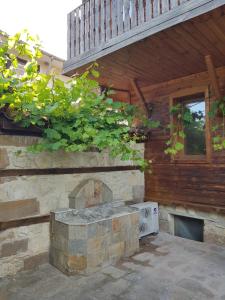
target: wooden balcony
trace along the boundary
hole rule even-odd
[[[180,23],[210,11],[224,4],[225,0],[88,0],[68,14],[68,57],[64,67],[64,73],[69,75],[73,74],[75,69],[90,63],[106,55],[136,42],[144,39],[156,33]]]

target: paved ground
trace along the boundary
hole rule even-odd
[[[0,280],[0,300],[93,300],[154,300],[158,299],[163,300],[197,300],[216,299],[225,300],[225,248],[216,246],[187,240],[161,233],[156,237],[151,237],[142,241],[141,249],[140,253],[127,260],[121,262],[115,266],[106,268],[99,272],[90,276],[84,277],[79,276],[67,277],[51,266],[47,264],[42,266],[36,271],[20,273],[15,278]]]

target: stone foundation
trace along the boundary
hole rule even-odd
[[[174,206],[176,205],[171,206],[159,205],[159,217],[160,231],[166,232],[174,235],[174,215],[184,216],[194,218],[200,219],[204,221],[204,227],[203,238],[204,242],[206,242],[225,246],[225,216],[216,213],[210,212],[203,212],[198,210],[192,209],[183,208],[182,206]]]

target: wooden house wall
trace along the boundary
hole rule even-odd
[[[158,129],[152,132],[151,140],[145,144],[145,158],[153,161],[152,170],[152,174],[146,172],[145,177],[145,199],[157,201],[162,204],[178,204],[213,210],[220,210],[225,209],[225,152],[221,153],[213,152],[210,161],[206,162],[191,161],[187,162],[177,161],[172,161],[169,156],[164,153],[166,147],[165,143],[169,138],[169,132],[162,129]],[[147,102],[151,102],[154,106],[153,111],[153,118],[160,120],[161,124],[165,125],[169,123],[169,103],[170,95],[182,89],[189,89],[200,86],[208,86],[210,90],[210,104],[213,100],[213,90],[209,80],[207,72],[205,72],[159,84],[142,88],[142,91]],[[224,96],[225,89],[225,68],[218,68],[217,73],[221,91]],[[138,100],[133,93],[132,98],[132,103],[138,103]]]

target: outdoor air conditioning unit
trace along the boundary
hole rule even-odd
[[[158,207],[158,203],[154,202],[143,202],[145,203],[140,203],[132,205],[131,206],[136,208],[139,209],[140,213],[139,230],[139,236],[140,238],[149,234],[154,233],[158,233],[159,231],[159,220]]]

